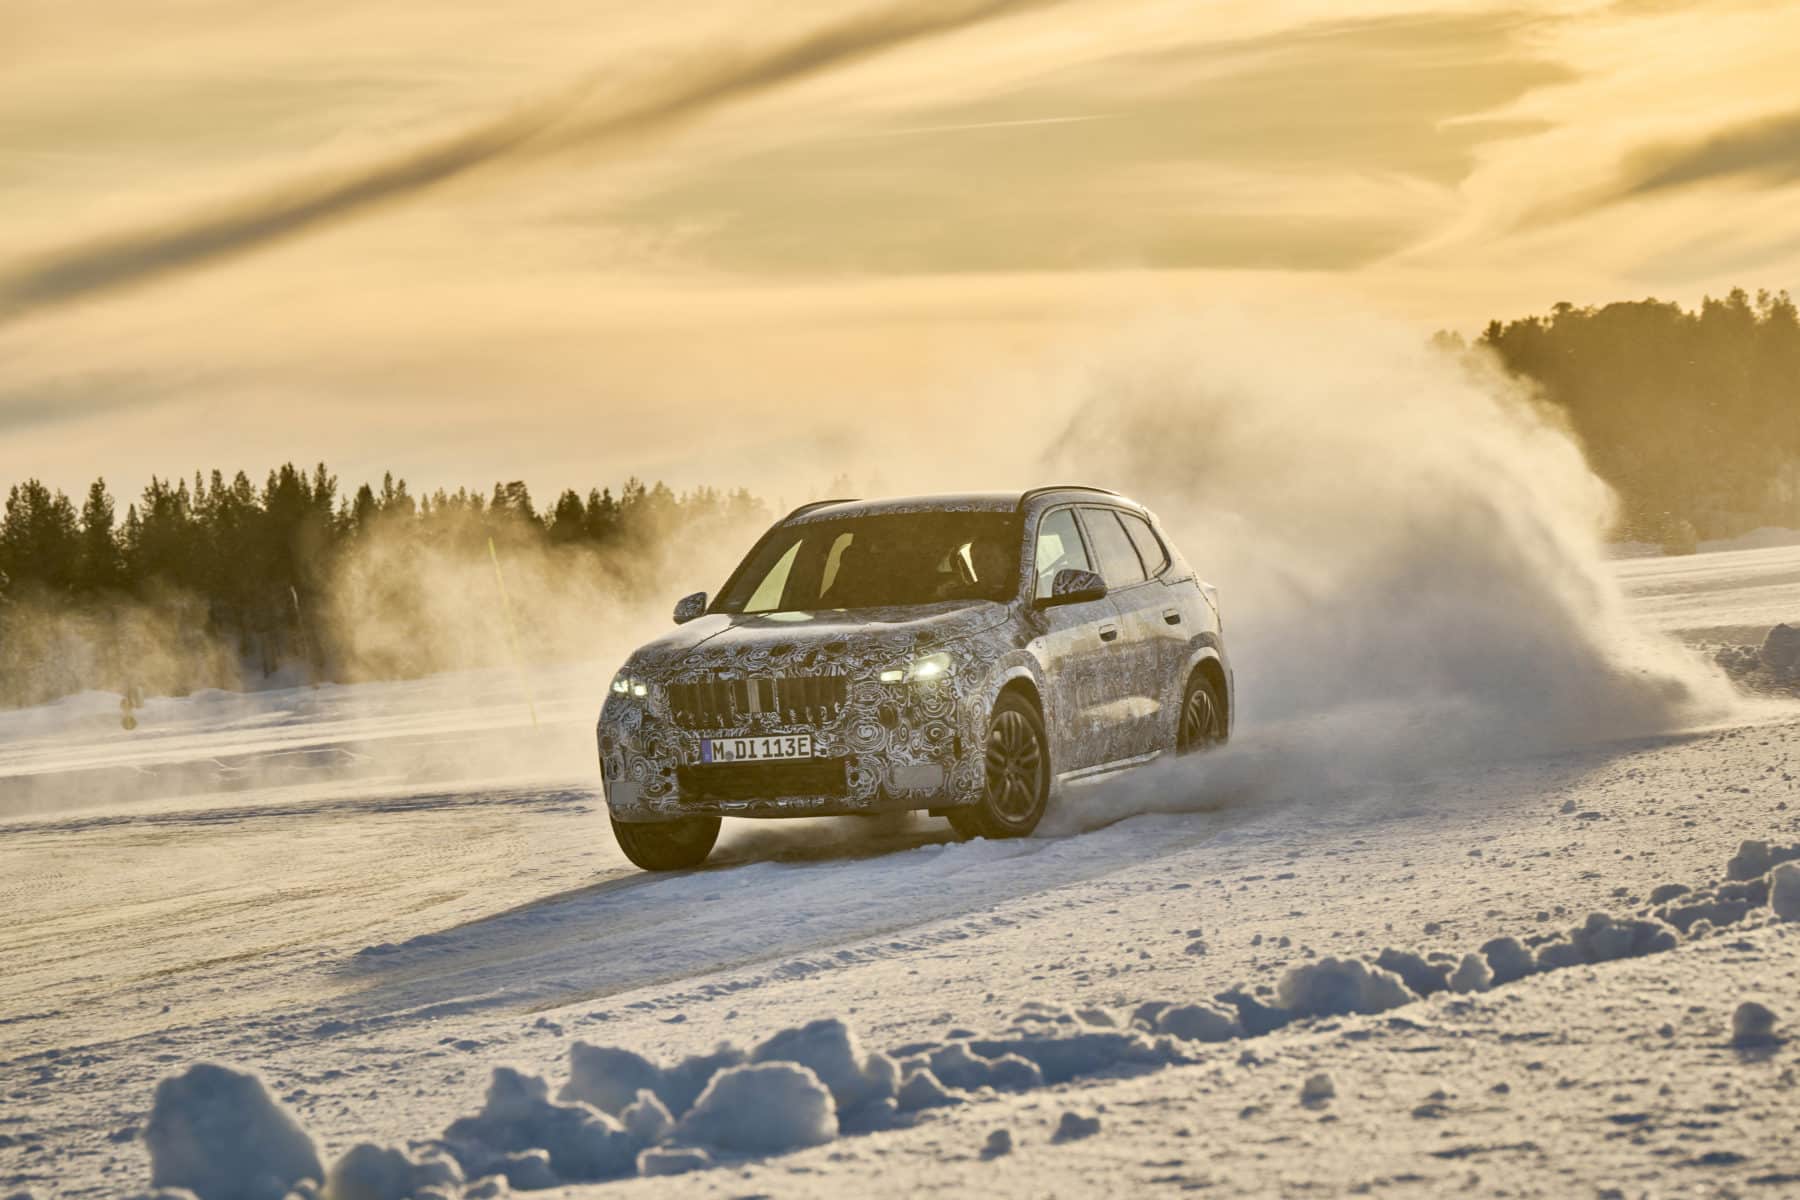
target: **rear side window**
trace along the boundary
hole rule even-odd
[[[1036,586],[1035,595],[1038,599],[1048,598],[1052,593],[1053,580],[1057,571],[1067,569],[1089,571],[1093,569],[1083,544],[1072,509],[1065,508],[1048,513],[1039,524],[1035,553]]]
[[[1120,522],[1114,509],[1083,508],[1083,518],[1100,563],[1100,571],[1110,589],[1127,587],[1144,581],[1147,577],[1143,564],[1129,536]]]
[[[1170,564],[1170,560],[1166,549],[1148,521],[1134,513],[1118,512],[1117,515],[1131,538],[1145,567],[1151,577],[1159,576]]]

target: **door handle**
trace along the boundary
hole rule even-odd
[[[1113,642],[1118,636],[1118,627],[1114,624],[1102,624],[1099,628],[1099,637],[1104,642]]]
[[[1164,610],[1163,615],[1165,622],[1170,625],[1179,625],[1183,619],[1179,609],[1172,607]]]

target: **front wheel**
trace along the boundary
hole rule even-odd
[[[1012,838],[1030,835],[1044,814],[1048,795],[1050,774],[1048,747],[1042,719],[1033,705],[1015,692],[1002,696],[993,709],[986,747],[986,782],[980,803],[948,810],[947,817],[960,837]]]
[[[722,820],[715,816],[692,816],[664,822],[622,822],[613,817],[611,824],[619,846],[628,859],[641,869],[652,871],[680,870],[697,866],[707,858],[716,841]]]

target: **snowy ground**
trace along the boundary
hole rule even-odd
[[[1466,954],[1497,937],[1537,938],[1580,925],[1590,912],[1641,915],[1659,885],[1716,885],[1742,840],[1800,844],[1800,705],[1755,700],[1705,729],[1560,753],[1372,779],[1286,774],[1201,812],[1144,812],[1083,832],[1082,798],[1027,842],[951,844],[941,822],[737,824],[705,870],[660,878],[635,873],[613,849],[590,760],[596,672],[539,680],[535,729],[509,675],[151,703],[136,734],[119,732],[114,696],[0,715],[0,904],[0,1195],[125,1195],[149,1184],[145,1125],[158,1081],[202,1060],[256,1070],[332,1161],[356,1142],[418,1143],[480,1108],[494,1066],[511,1065],[563,1085],[574,1041],[629,1048],[662,1064],[829,1016],[895,1057],[1011,1025],[1023,1008],[1068,1030],[1125,1024],[1144,1002],[1203,1002],[1237,986],[1268,998],[1291,967],[1396,949]],[[1093,1061],[1081,1077],[1016,1091],[968,1091],[874,1132],[668,1178],[585,1185],[571,1193],[840,1196],[925,1190],[1071,1196],[1208,1189],[1223,1194],[1782,1195],[1800,1192],[1800,1075],[1794,1042],[1734,1047],[1731,1016],[1745,998],[1774,1009],[1778,1033],[1800,1030],[1800,925],[1763,912],[1658,954],[1551,971],[1470,995],[1442,993],[1377,1013],[1308,1020],[1233,1041],[1160,1043],[1179,1064]],[[1639,619],[1696,644],[1754,641],[1772,622],[1800,614],[1800,547],[1617,563]],[[1054,1139],[1069,1112],[1098,1119],[1098,1131]],[[1302,1084],[1323,1073],[1333,1094],[1302,1103]],[[1001,1129],[1011,1152],[982,1153]]]

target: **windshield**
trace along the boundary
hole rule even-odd
[[[857,516],[779,526],[766,535],[734,573],[713,608],[727,614],[918,605],[950,600],[1010,600],[1016,595],[1022,521],[1017,512],[954,512],[940,510]]]

